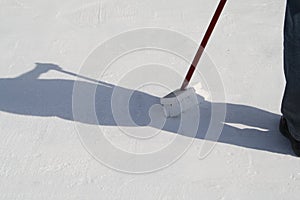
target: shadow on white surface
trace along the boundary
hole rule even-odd
[[[67,120],[74,121],[72,109],[72,104],[73,86],[75,81],[63,79],[39,79],[41,74],[46,73],[50,70],[54,70],[63,71],[60,67],[56,65],[48,63],[37,63],[36,68],[15,78],[6,78],[0,79],[0,110],[4,112],[25,115],[45,117],[54,116]],[[227,108],[226,121],[220,121],[224,126],[223,130],[218,142],[224,143],[260,150],[283,154],[292,154],[288,143],[280,134],[277,127],[280,116],[276,114],[257,108],[244,105],[232,104],[226,104]],[[139,91],[135,91],[99,81],[96,86],[95,99],[95,108],[97,120],[88,116],[93,113],[85,112],[82,118],[77,118],[76,121],[83,123],[107,126],[152,126],[160,129],[162,125],[152,123],[149,115],[149,111],[153,105],[159,104],[160,98]],[[128,121],[116,122],[114,116],[111,106],[111,100],[114,89],[117,89],[121,95],[128,96],[128,94],[132,94],[129,101],[128,107],[132,120]],[[204,139],[211,117],[211,106],[225,103],[211,103],[206,101],[200,107],[200,120],[199,127],[196,138],[200,139]],[[177,133],[180,122],[180,117],[166,119],[162,129],[170,132]],[[92,83],[89,81],[76,81],[84,91],[88,91],[92,88],[94,88],[96,83]]]

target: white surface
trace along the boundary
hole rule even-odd
[[[208,46],[207,51],[215,63],[223,79],[228,102],[247,105],[269,111],[276,114],[267,113],[248,107],[229,105],[228,110],[229,120],[225,125],[224,138],[215,147],[209,156],[202,160],[198,159],[199,150],[203,139],[196,139],[184,156],[171,166],[155,173],[140,175],[133,175],[117,172],[102,165],[92,158],[82,146],[76,132],[73,122],[56,116],[50,117],[24,115],[0,110],[0,199],[173,199],[298,199],[300,191],[300,160],[292,155],[288,142],[278,133],[277,126],[280,104],[284,83],[282,65],[282,28],[285,3],[281,1],[257,0],[247,1],[229,0],[224,12]],[[153,26],[170,29],[181,32],[199,42],[218,1],[204,0],[158,0],[95,1],[89,0],[60,1],[16,0],[0,0],[0,59],[1,63],[0,74],[1,79],[15,77],[34,68],[34,62],[44,62],[55,63],[67,70],[77,72],[90,51],[111,36],[130,29]],[[53,72],[49,72],[41,77],[49,79],[73,79],[68,76]],[[130,149],[134,143],[122,143],[123,139],[117,137],[115,141]],[[245,117],[249,116],[248,121],[239,120]],[[54,95],[63,95],[63,92]]]

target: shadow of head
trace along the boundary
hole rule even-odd
[[[34,70],[36,70],[40,72],[41,73],[45,73],[51,70],[54,70],[61,71],[62,69],[59,65],[50,63],[37,63],[39,62],[35,63],[36,66]]]

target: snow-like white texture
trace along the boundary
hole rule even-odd
[[[159,27],[181,32],[199,43],[218,1],[206,0],[96,0],[39,1],[35,0],[0,0],[0,93],[0,179],[0,199],[173,199],[298,199],[300,191],[300,160],[293,156],[288,141],[280,135],[277,129],[280,114],[279,109],[284,86],[282,63],[282,33],[285,2],[278,0],[255,0],[249,1],[229,0],[207,48],[207,52],[219,71],[223,81],[228,105],[223,134],[213,150],[205,159],[199,159],[199,150],[204,140],[197,137],[191,147],[177,162],[165,169],[149,174],[136,175],[117,172],[101,164],[92,157],[81,144],[72,120],[64,111],[71,105],[69,97],[72,88],[67,81],[75,77],[53,71],[42,74],[43,89],[47,89],[48,96],[38,96],[44,93],[35,93],[38,88],[32,83],[24,86],[19,82],[11,82],[17,77],[33,69],[36,62],[57,64],[65,70],[77,73],[80,67],[91,51],[104,41],[119,33],[133,29],[147,27]],[[126,140],[119,132],[111,131],[110,140],[131,151],[146,150],[141,147],[136,147],[134,141]],[[63,91],[52,79],[66,80]],[[105,78],[114,80],[119,74],[112,72]],[[160,142],[150,144],[150,147],[159,148]],[[35,103],[25,98],[42,100]],[[107,125],[108,132],[115,128]],[[20,102],[24,102],[24,106],[18,107]],[[47,88],[47,84],[52,84],[52,88]],[[49,102],[46,97],[52,97]]]

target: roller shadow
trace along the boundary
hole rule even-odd
[[[21,75],[15,78],[6,78],[0,79],[0,111],[5,112],[23,115],[46,117],[55,116],[66,120],[77,121],[81,123],[92,124],[106,126],[145,126],[150,125],[156,128],[162,128],[151,123],[151,119],[149,115],[149,111],[154,105],[159,104],[159,97],[153,96],[139,91],[135,91],[103,82],[80,81],[76,82],[77,86],[84,92],[95,90],[95,113],[91,113],[82,107],[83,114],[74,118],[72,108],[72,100],[74,81],[65,79],[40,79],[39,77],[50,70],[63,71],[59,66],[49,63],[36,63],[36,67],[32,70]],[[270,112],[250,106],[234,104],[226,104],[227,110],[225,121],[218,122],[224,125],[223,131],[217,142],[224,143],[260,150],[283,154],[292,154],[288,142],[280,134],[277,129],[280,116]],[[220,105],[225,103],[211,103],[206,101],[200,107],[200,123],[196,138],[201,139],[205,138],[205,134],[211,118],[211,107],[215,105]],[[116,104],[127,103],[132,121],[120,121],[116,122],[114,112],[111,106],[113,91],[119,90]],[[162,129],[170,132],[177,133],[180,121],[180,117],[167,119]],[[122,96],[130,98],[128,102],[123,102]],[[122,115],[122,111],[117,110],[118,114]],[[86,101],[83,98],[82,103]],[[96,115],[96,121],[93,116]]]

